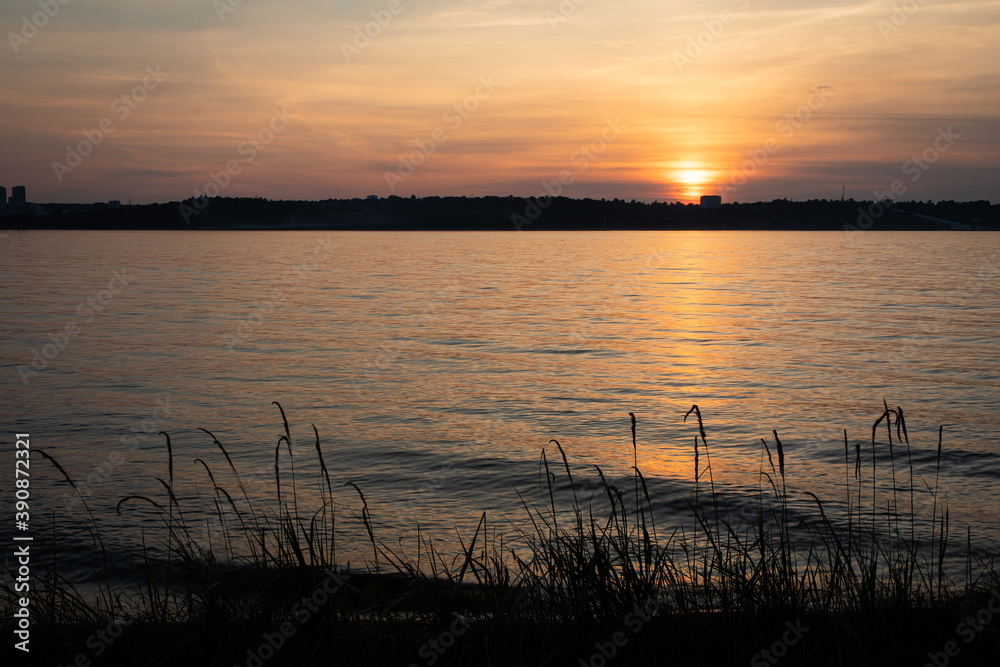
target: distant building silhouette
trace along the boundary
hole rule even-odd
[[[7,200],[6,187],[0,186],[0,210],[3,210],[7,208]]]
[[[700,199],[700,203],[702,208],[715,208],[721,206],[721,196],[717,195],[703,195]]]
[[[10,199],[10,207],[14,209],[24,209],[26,206],[26,191],[25,186],[21,185],[22,186],[14,186],[12,190],[12,195]]]

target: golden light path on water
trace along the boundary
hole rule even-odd
[[[683,415],[696,403],[704,416],[713,481],[736,512],[744,508],[770,468],[761,437],[776,457],[773,429],[784,445],[789,493],[805,512],[804,490],[818,494],[832,514],[845,503],[858,441],[870,470],[871,428],[886,401],[905,410],[919,509],[930,513],[939,424],[945,426],[940,486],[946,488],[954,532],[967,524],[989,549],[1000,533],[994,511],[1000,465],[996,322],[1000,320],[1000,244],[996,235],[955,233],[625,232],[604,233],[64,232],[13,232],[2,270],[6,334],[0,342],[12,399],[2,408],[9,432],[30,432],[79,481],[110,542],[136,544],[142,508],[129,503],[119,517],[114,506],[127,494],[164,495],[155,477],[167,477],[164,431],[171,435],[179,496],[192,521],[212,518],[211,485],[198,457],[232,494],[238,489],[223,455],[201,428],[211,430],[228,449],[252,497],[274,497],[274,449],[283,430],[275,399],[289,416],[299,508],[316,507],[321,489],[311,423],[319,432],[338,510],[339,553],[365,557],[359,498],[347,481],[363,489],[380,534],[412,543],[416,525],[446,545],[473,530],[483,510],[497,526],[525,519],[515,489],[537,495],[540,451],[559,461],[550,439],[559,439],[587,499],[597,490],[595,464],[622,489],[631,489],[632,446],[628,413],[637,415],[638,458],[662,525],[689,524],[697,425]],[[64,549],[86,551],[85,514],[57,473],[38,463],[38,511],[68,532]],[[25,385],[17,371],[72,321],[80,331]],[[130,279],[88,320],[79,314],[121,269]],[[889,483],[885,433],[877,445],[879,479]],[[897,474],[908,481],[907,453],[896,446]],[[291,484],[291,463],[281,454],[282,484]]]

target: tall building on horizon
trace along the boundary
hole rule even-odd
[[[6,187],[0,185],[0,210],[6,209],[7,205],[7,200]]]
[[[10,202],[10,207],[16,209],[23,209],[26,205],[26,190],[25,186],[22,185],[13,187]]]

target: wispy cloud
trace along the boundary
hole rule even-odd
[[[68,3],[16,53],[8,43],[0,52],[5,84],[0,89],[1,184],[25,183],[35,201],[105,198],[145,201],[183,198],[280,104],[298,118],[226,193],[322,197],[368,194],[382,182],[382,171],[439,124],[445,108],[466,96],[478,77],[491,74],[504,84],[406,185],[423,194],[530,194],[539,180],[559,171],[575,148],[612,116],[628,117],[630,128],[574,186],[573,196],[677,197],[676,164],[694,164],[718,175],[774,133],[781,118],[797,109],[811,88],[829,86],[834,95],[741,190],[740,197],[821,196],[848,174],[859,185],[882,186],[881,170],[898,164],[942,122],[963,126],[962,142],[911,190],[919,198],[1000,198],[995,171],[1000,110],[1000,62],[993,55],[1000,40],[1000,1],[923,3],[886,38],[878,22],[892,19],[894,3],[885,0],[827,3],[784,0],[632,1],[581,0],[554,25],[546,12],[560,12],[557,0],[401,1],[389,24],[366,28],[374,35],[361,53],[347,62],[340,45],[379,17],[390,1],[244,0],[221,18],[208,1],[94,0]],[[136,83],[146,66],[160,64],[172,77],[108,137],[98,154],[59,183],[50,168],[73,140],[108,115],[111,103]],[[38,3],[18,0],[0,6],[0,28],[16,34]],[[679,71],[673,57],[691,41],[703,44],[696,60]]]

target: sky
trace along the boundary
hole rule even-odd
[[[26,185],[29,202],[167,202],[202,194],[304,200],[376,196],[533,195],[548,192],[567,196],[689,202],[704,194],[722,194],[724,202],[788,199],[871,199],[894,190],[895,200],[1000,200],[1000,0],[884,0],[849,2],[754,0],[3,0],[0,17],[0,186]]]

